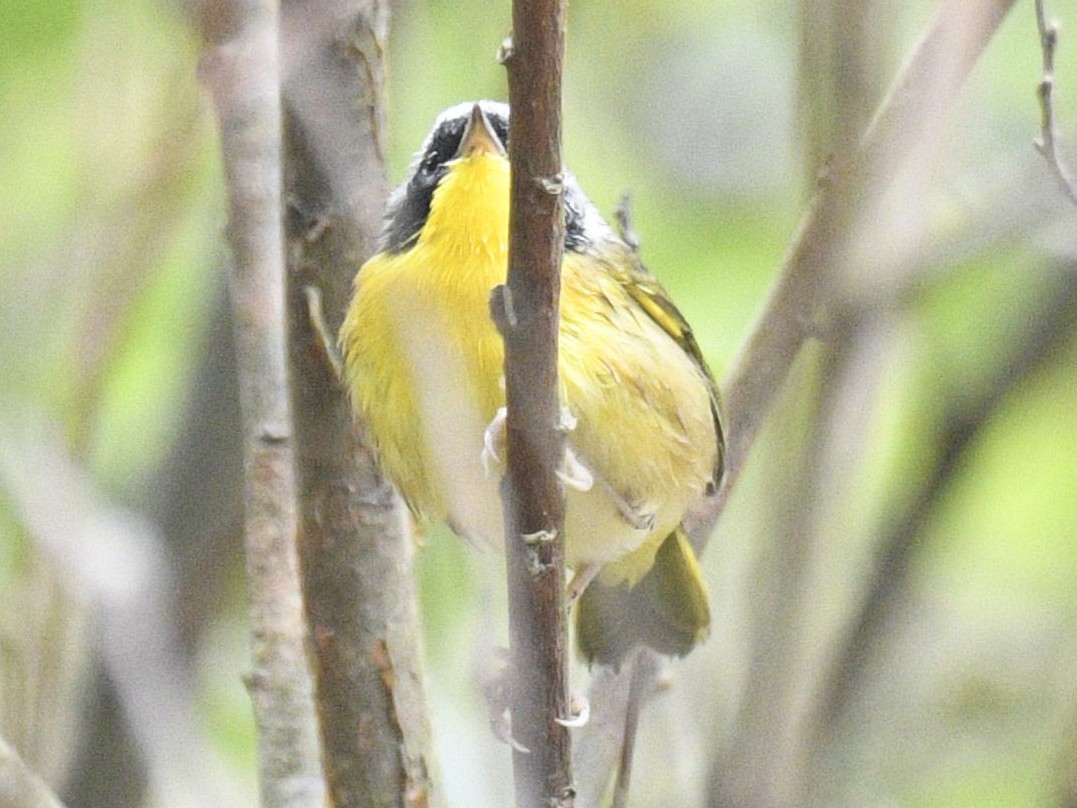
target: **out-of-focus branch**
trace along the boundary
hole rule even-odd
[[[855,152],[845,159],[837,157],[831,174],[824,180],[790,247],[761,315],[734,360],[722,384],[729,422],[725,484],[713,506],[714,516],[704,527],[709,529],[724,505],[726,494],[738,478],[760,424],[805,339],[825,330],[828,276],[841,261],[855,213],[863,211],[864,199],[878,195],[890,183],[902,162],[928,129],[940,126],[971,69],[1014,0],[994,0],[971,9],[960,0],[946,0],[917,45],[875,115]]]
[[[1014,342],[1009,353],[996,361],[994,374],[977,389],[954,398],[943,413],[936,443],[939,449],[930,466],[899,512],[887,523],[878,542],[875,566],[864,600],[835,654],[831,673],[821,678],[825,688],[818,701],[819,729],[829,731],[843,717],[862,680],[863,671],[875,648],[883,628],[906,589],[913,559],[923,537],[923,529],[935,507],[948,494],[969,449],[986,424],[1015,388],[1049,363],[1068,345],[1077,326],[1077,270],[1068,267],[1046,286],[1028,314],[1029,330]]]
[[[588,697],[592,718],[576,732],[573,760],[576,777],[577,805],[581,808],[593,808],[599,805],[613,779],[613,799],[615,808],[619,799],[623,805],[627,798],[636,741],[643,706],[653,691],[659,668],[659,660],[651,650],[643,647],[618,671],[605,665],[592,669]],[[618,236],[638,254],[641,239],[633,227],[631,194],[624,192],[615,213]]]
[[[1077,808],[1077,716],[1073,712],[1073,704],[1071,700],[1070,707],[1070,715],[1058,748],[1058,753],[1054,767],[1054,789],[1050,804],[1059,808]]]
[[[383,135],[384,49],[388,31],[388,3],[378,0],[289,0],[282,5],[281,48],[283,53],[290,329],[289,361],[296,428],[301,511],[301,554],[308,621],[314,642],[317,708],[321,730],[325,775],[334,806],[440,806],[425,697],[417,597],[412,564],[414,550],[407,515],[354,431],[350,406],[326,350],[325,333],[336,334],[350,299],[355,271],[374,248],[388,186],[381,142]]]
[[[826,336],[834,316],[833,307],[849,304],[836,282],[853,269],[844,261],[859,220],[869,214],[871,203],[882,195],[914,148],[944,123],[968,75],[1015,0],[992,0],[971,7],[962,0],[944,0],[891,86],[852,154],[835,156],[786,254],[762,311],[729,368],[722,385],[728,427],[726,469],[723,485],[716,496],[700,502],[686,520],[694,545],[704,547],[742,471],[758,431],[805,341],[814,336]],[[614,744],[604,743],[605,754],[588,754],[589,766],[579,770],[581,792],[600,793],[604,784],[617,761]],[[629,676],[625,672],[602,685],[607,690],[628,690]],[[597,739],[609,733],[594,732]]]
[[[569,730],[557,720],[569,717],[567,693],[567,621],[564,597],[564,498],[556,473],[564,452],[557,382],[560,264],[564,238],[561,138],[561,76],[564,48],[564,0],[515,0],[513,4],[513,42],[502,54],[507,64],[512,131],[509,147],[512,172],[508,284],[495,290],[491,306],[505,345],[507,468],[503,491],[509,608],[512,734],[520,746],[513,751],[516,803],[519,808],[565,808],[574,802]]]
[[[229,803],[205,753],[207,745],[194,721],[193,685],[186,676],[171,618],[169,571],[161,539],[152,526],[132,512],[112,506],[99,495],[85,471],[74,463],[56,430],[19,428],[0,422],[0,485],[25,527],[73,591],[82,593],[97,619],[99,653],[112,680],[138,748],[155,775],[170,786],[170,802],[180,808]]]
[[[821,403],[834,394],[833,383],[845,373],[841,348],[865,310],[881,302],[850,292],[863,268],[856,259],[859,242],[870,229],[876,206],[915,150],[937,138],[970,71],[1010,7],[1012,0],[978,4],[974,9],[959,0],[945,0],[880,105],[853,153],[836,157],[793,244],[765,310],[725,381],[730,429],[728,478],[716,504],[719,511],[746,458],[758,427],[806,340],[815,336],[831,343],[823,379]],[[781,545],[776,587],[770,594],[782,600],[772,616],[756,618],[763,625],[729,758],[715,763],[710,776],[710,792],[729,804],[762,805],[800,799],[811,780],[803,764],[811,751],[812,723],[800,720],[814,693],[812,676],[794,669],[804,663],[794,640],[801,615],[797,605],[807,586],[808,548],[799,538],[809,533],[818,482],[809,470],[821,458],[823,433],[815,433],[804,456],[809,465],[794,477],[801,501],[782,529],[791,545]],[[783,669],[775,653],[794,660]],[[772,677],[769,685],[758,677]]]
[[[725,483],[698,529],[708,535],[741,471],[759,427],[806,338],[826,331],[831,289],[828,278],[841,268],[857,216],[866,212],[866,204],[881,195],[914,147],[932,130],[942,125],[970,71],[1015,0],[993,0],[971,7],[962,0],[945,0],[891,87],[853,154],[836,156],[830,175],[825,178],[795,236],[762,312],[727,372],[722,387],[729,421]]]
[[[8,745],[4,740],[0,739],[0,803],[8,808],[63,808],[61,801],[57,798],[43,781],[28,767],[15,750]]]
[[[1056,175],[1064,192],[1072,203],[1077,204],[1077,185],[1068,167],[1062,159],[1059,153],[1058,143],[1059,139],[1054,107],[1054,91],[1055,75],[1054,60],[1058,37],[1058,24],[1048,20],[1044,0],[1036,0],[1035,4],[1037,23],[1043,59],[1043,75],[1038,87],[1038,95],[1041,107],[1041,134],[1034,142],[1037,149],[1044,157]]]
[[[642,707],[654,690],[662,663],[657,654],[647,648],[640,648],[630,662],[631,674],[626,707],[623,712],[624,718],[624,729],[621,740],[620,757],[612,795],[611,808],[627,808],[633,763]]]
[[[615,671],[612,667],[598,666],[593,670],[589,684],[587,697],[590,705],[591,717],[587,724],[575,732],[573,752],[574,771],[576,780],[577,804],[580,808],[598,808],[614,776],[620,769],[627,737],[638,731],[639,705],[632,707],[630,702],[634,696],[638,696],[641,685],[646,684],[649,691],[653,689],[654,679],[644,682],[635,678],[636,660]]]
[[[269,806],[321,805],[323,792],[309,674],[304,645],[306,635],[295,543],[298,531],[291,408],[287,392],[284,237],[282,219],[280,75],[278,67],[277,9],[274,0],[207,0],[200,10],[207,47],[200,70],[212,94],[218,119],[229,200],[229,237],[232,253],[231,295],[234,312],[241,409],[244,421],[246,558],[250,599],[253,669],[248,679],[258,730],[262,804]]]
[[[806,311],[808,336],[824,331],[837,348],[799,357],[768,416],[768,432],[782,437],[763,446],[764,490],[782,492],[760,516],[758,558],[748,585],[753,593],[743,621],[749,630],[743,688],[725,736],[730,739],[720,763],[713,765],[710,792],[717,805],[776,805],[797,803],[805,782],[798,729],[800,682],[808,651],[800,639],[811,584],[818,496],[823,480],[818,472],[825,443],[823,429],[805,429],[812,422],[824,420],[836,394],[830,381],[844,361],[845,332],[832,313],[833,285],[862,212],[837,200],[831,205],[829,231],[820,230],[824,238],[834,238],[829,255],[810,271],[820,280],[816,312]],[[800,3],[798,97],[801,126],[799,132],[811,192],[828,172],[848,170],[841,162],[857,152],[891,75],[883,69],[883,55],[891,46],[871,31],[884,30],[895,9],[877,1],[808,0]],[[846,179],[845,191],[861,183],[865,199],[873,196],[868,178]]]
[[[890,29],[900,6],[883,0],[863,0],[853,3],[842,0],[799,0],[797,4],[798,23],[798,143],[804,156],[802,161],[810,194],[814,189],[814,184],[832,154],[845,154],[855,147],[877,105],[887,77],[883,57],[889,45],[888,38],[874,35],[877,31]]]

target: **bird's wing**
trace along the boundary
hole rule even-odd
[[[617,279],[629,295],[652,320],[667,333],[692,360],[704,375],[708,384],[717,444],[716,460],[713,472],[713,482],[716,489],[722,477],[725,451],[724,425],[718,388],[711,371],[703,357],[691,327],[657,279],[639,260],[635,255],[630,255],[614,269]]]

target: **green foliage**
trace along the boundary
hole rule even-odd
[[[196,78],[198,47],[188,24],[164,3],[7,0],[0,35],[0,323],[0,441],[27,423],[62,428],[75,457],[115,503],[136,508],[175,446],[185,405],[203,392],[193,382],[224,266],[222,186],[207,99]],[[971,448],[951,490],[926,528],[914,575],[919,617],[899,640],[877,687],[893,697],[876,696],[855,750],[845,750],[837,793],[868,803],[965,806],[1045,804],[1058,747],[1066,743],[1077,649],[1067,638],[1077,614],[1077,428],[1077,346],[1004,400]],[[645,261],[682,307],[717,373],[726,368],[755,318],[797,224],[807,192],[795,119],[797,18],[784,3],[635,0],[625,3],[574,2],[570,8],[564,132],[567,164],[608,217],[628,190]],[[868,556],[858,541],[887,516],[935,453],[942,403],[976,388],[995,368],[1006,347],[1029,327],[1029,303],[1054,255],[1073,256],[1072,211],[1046,211],[998,244],[998,208],[1022,216],[1020,178],[1031,176],[1040,190],[1054,182],[1030,147],[1040,122],[1034,92],[1040,66],[1030,8],[1018,6],[974,74],[922,207],[940,241],[951,229],[971,231],[973,246],[914,285],[913,304],[897,315],[864,448],[851,463],[859,477],[825,524],[847,520],[831,541]],[[509,3],[433,1],[395,4],[390,53],[388,160],[396,182],[438,111],[463,99],[505,96],[504,72],[493,57],[509,29]],[[435,681],[467,674],[485,591],[470,570],[497,574],[496,562],[470,560],[475,551],[439,532],[419,551],[425,627]],[[220,653],[202,695],[207,722],[229,766],[249,766],[252,739],[242,703],[240,654]],[[0,604],[9,611],[27,607],[10,601],[34,545],[5,491],[0,495]],[[735,645],[751,633],[737,614],[717,614],[708,657],[683,667],[693,689],[715,689],[717,663],[738,669]],[[1059,116],[1067,136],[1077,129],[1077,19],[1066,19],[1059,56]],[[708,552],[707,565],[726,581],[746,588],[752,577],[722,562],[735,557],[737,540],[756,548],[758,523],[725,527]],[[930,13],[930,3],[904,6],[882,50],[888,79]],[[716,723],[734,721],[725,698],[685,708],[699,757],[705,757]],[[476,700],[436,707],[448,727],[475,720]],[[242,597],[231,591],[213,608],[226,623],[242,613]],[[739,497],[769,505],[775,495],[749,477]],[[644,756],[641,779],[663,780],[661,765]],[[701,782],[703,762],[680,764]]]

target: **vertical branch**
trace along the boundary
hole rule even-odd
[[[560,267],[564,236],[561,140],[561,73],[564,45],[564,0],[515,0],[513,4],[513,45],[505,55],[512,115],[510,154],[512,169],[509,268],[507,286],[496,289],[492,303],[495,318],[504,338],[507,415],[507,473],[503,493],[506,522],[506,554],[509,600],[513,735],[528,751],[515,749],[513,755],[517,805],[521,808],[569,807],[573,802],[569,733],[556,719],[567,716],[567,621],[564,593],[564,496],[555,472],[563,457],[564,437],[560,430],[557,375]]]
[[[803,165],[810,189],[832,154],[847,153],[855,145],[877,103],[884,79],[882,54],[888,44],[886,38],[874,35],[874,31],[887,30],[899,6],[874,0],[851,3],[846,0],[799,0],[798,106],[799,140],[803,145]]]
[[[412,566],[413,547],[408,521],[390,485],[379,475],[372,456],[356,439],[349,402],[333,366],[333,340],[347,307],[357,266],[374,250],[388,184],[381,146],[383,127],[384,44],[388,34],[388,5],[380,0],[286,0],[282,9],[281,41],[284,55],[285,177],[289,210],[287,222],[290,329],[289,355],[297,438],[297,462],[300,490],[300,547],[308,621],[315,651],[316,702],[323,743],[323,767],[334,807],[437,806],[441,799],[433,784],[433,760],[422,669],[418,601]]]
[[[281,177],[281,126],[277,36],[277,9],[273,0],[209,0],[200,11],[209,46],[201,67],[216,105],[229,198],[229,237],[233,257],[230,289],[236,324],[235,333],[244,434],[246,551],[253,644],[253,670],[248,681],[258,727],[262,805],[270,806],[321,805],[323,796],[304,642],[305,632],[295,550],[296,523],[292,431],[285,359],[284,271]]]
[[[631,669],[629,689],[624,714],[624,728],[621,741],[620,759],[618,764],[611,803],[611,808],[625,808],[628,804],[629,787],[642,707],[656,683],[660,669],[660,663],[656,654],[649,649],[639,650],[629,663]]]

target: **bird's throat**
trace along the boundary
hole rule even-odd
[[[484,275],[494,284],[504,282],[508,245],[510,178],[508,161],[500,155],[480,153],[455,162],[434,193],[428,218],[420,236],[420,246],[443,253],[460,271]]]

